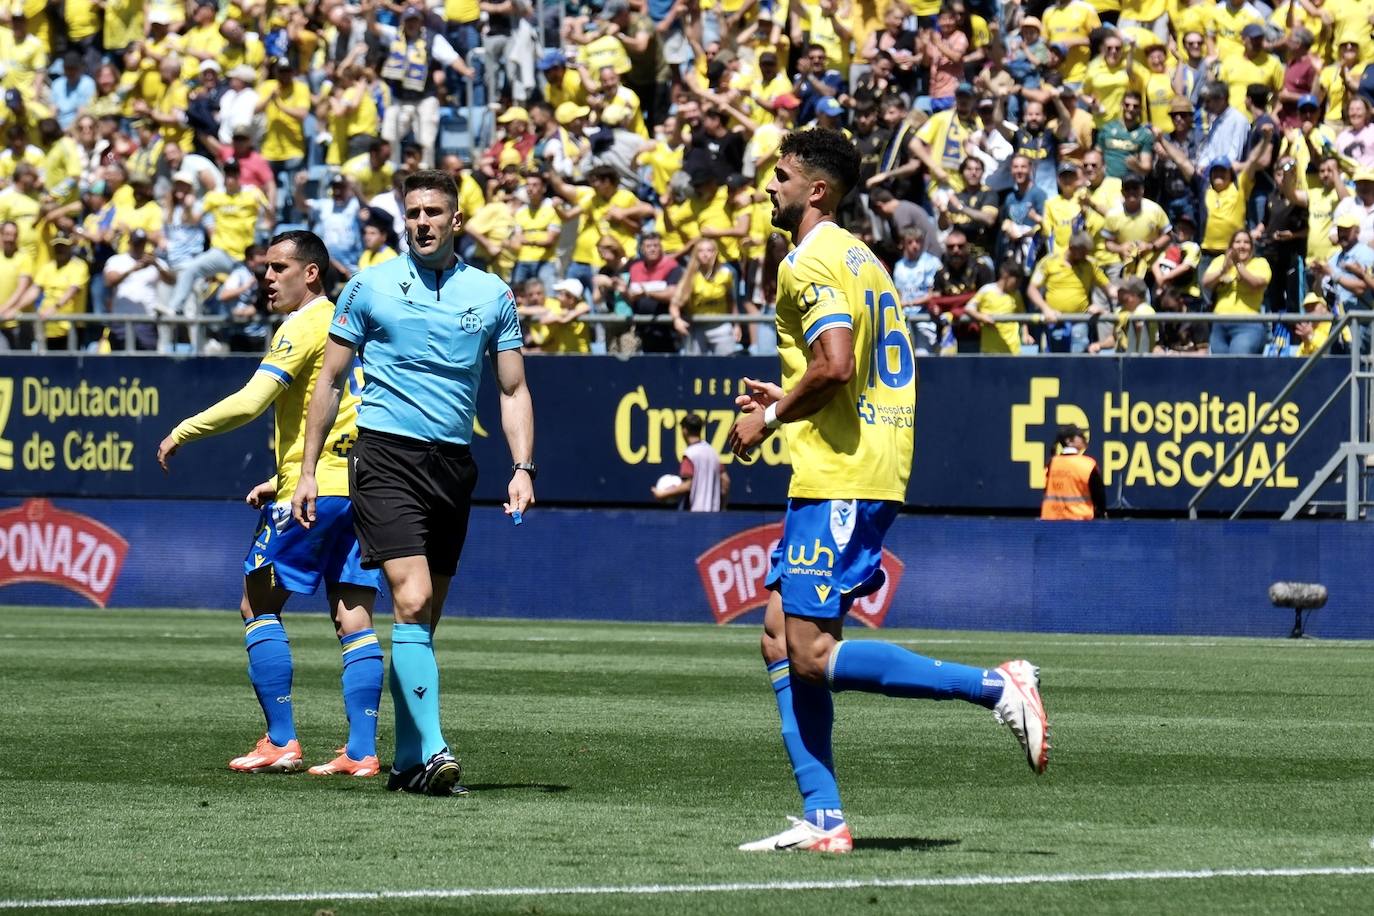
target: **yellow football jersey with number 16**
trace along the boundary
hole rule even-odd
[[[817,414],[783,426],[793,468],[789,496],[797,498],[890,500],[904,502],[912,462],[917,381],[913,352],[895,285],[885,267],[859,239],[830,221],[814,227],[779,267],[776,316],[784,391],[795,387],[806,371],[811,344],[829,328],[852,327],[855,365],[852,381]]]

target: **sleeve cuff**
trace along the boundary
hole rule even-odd
[[[501,352],[509,350],[520,349],[523,345],[523,341],[519,339],[510,339],[499,341],[494,348],[496,352]]]
[[[848,315],[840,314],[833,314],[819,318],[805,333],[805,342],[809,345],[826,330],[833,328],[848,328],[852,330],[852,321]]]
[[[293,380],[293,376],[288,372],[278,367],[266,364],[262,364],[258,367],[258,371],[267,374],[284,387],[289,387]]]

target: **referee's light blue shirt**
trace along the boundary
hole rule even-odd
[[[522,338],[512,292],[504,282],[492,274],[461,264],[445,272],[423,268],[408,254],[362,271],[348,282],[336,305],[330,334],[359,348],[365,379],[358,424],[362,428],[428,441],[469,444],[472,436],[476,402],[484,361],[499,351],[521,348]]]

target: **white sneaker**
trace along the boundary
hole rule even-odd
[[[1029,765],[1037,775],[1043,774],[1048,764],[1050,747],[1050,725],[1039,691],[1039,669],[1024,659],[1008,661],[997,668],[1006,681],[1003,692],[993,711],[996,720],[1011,729],[1024,751]]]
[[[847,853],[852,850],[853,842],[846,822],[826,831],[807,821],[789,816],[792,827],[774,836],[740,845],[739,851],[790,851],[799,850],[835,853]]]

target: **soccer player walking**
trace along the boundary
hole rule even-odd
[[[743,457],[782,427],[794,464],[782,539],[775,551],[766,585],[774,591],[766,612],[762,649],[781,715],[783,739],[804,801],[804,817],[780,834],[740,846],[745,851],[798,850],[848,852],[853,841],[843,813],[831,754],[832,692],[858,690],[906,698],[961,699],[984,706],[1014,731],[1034,772],[1043,773],[1049,758],[1049,725],[1038,691],[1038,668],[1020,659],[990,670],[926,658],[891,643],[874,640],[842,641],[842,622],[854,600],[882,588],[881,543],[904,502],[912,458],[917,385],[914,359],[897,291],[885,268],[864,244],[834,222],[840,199],[859,181],[860,157],[854,145],[838,131],[819,129],[787,135],[769,187],[775,226],[791,234],[796,246],[778,268],[777,321],[783,385],[746,380],[751,392],[736,399],[741,411],[730,434],[730,448]]]
[[[158,460],[163,469],[182,444],[241,427],[274,405],[277,476],[251,490],[246,501],[263,511],[254,541],[244,562],[244,592],[241,604],[250,677],[267,722],[267,732],[252,751],[229,762],[232,770],[253,773],[293,772],[304,766],[295,730],[291,695],[293,662],[280,613],[292,593],[312,595],[323,579],[343,656],[342,690],[349,726],[348,743],[334,760],[309,769],[315,775],[375,776],[380,770],[376,752],[377,715],[383,678],[382,652],[371,622],[380,573],[362,568],[348,492],[347,456],[356,438],[356,415],[361,377],[349,370],[342,412],[326,431],[328,448],[318,468],[311,466],[320,523],[308,529],[292,520],[290,500],[301,477],[309,393],[320,371],[334,307],[322,290],[329,257],[323,241],[312,232],[292,231],[274,237],[267,252],[266,290],[271,309],[287,317],[274,336],[270,350],[243,389],[178,425],[159,445]]]
[[[320,377],[310,404],[301,480],[292,499],[294,517],[308,529],[321,518],[315,469],[347,388],[350,368],[359,352],[366,381],[358,422],[359,437],[350,459],[350,488],[364,567],[384,571],[394,604],[390,683],[396,718],[396,748],[388,788],[443,796],[460,792],[461,767],[443,737],[440,721],[438,670],[431,641],[463,547],[477,471],[469,450],[483,362],[491,357],[501,394],[502,424],[514,461],[505,510],[517,519],[534,502],[533,413],[520,350],[522,342],[513,293],[498,277],[466,265],[455,256],[454,240],[462,219],[453,178],[443,171],[425,170],[412,174],[404,183],[404,218],[409,241],[408,254],[360,272],[346,285],[335,311]]]

